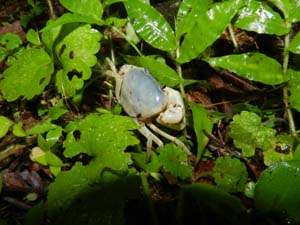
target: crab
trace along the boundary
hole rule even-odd
[[[139,125],[139,132],[146,137],[147,141],[146,147],[148,152],[151,152],[153,141],[158,147],[162,147],[164,144],[155,133],[173,142],[179,146],[189,155],[191,155],[190,151],[182,141],[160,129],[153,123],[156,122],[171,129],[182,130],[185,126],[185,109],[183,100],[179,92],[169,87],[161,87],[158,83],[152,76],[147,69],[130,65],[123,65],[118,72],[115,66],[111,60],[106,58],[111,70],[107,71],[107,75],[115,78],[115,95],[117,100],[123,108],[126,113]]]

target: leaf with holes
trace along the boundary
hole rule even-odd
[[[73,31],[62,40],[56,47],[56,52],[61,62],[63,69],[58,71],[56,75],[57,80],[56,85],[61,93],[68,96],[74,96],[76,91],[81,89],[84,85],[84,81],[90,78],[92,72],[91,67],[95,65],[97,61],[96,54],[100,48],[100,44],[99,41],[102,35],[96,30],[92,28],[91,29],[91,25],[84,25],[79,27]]]
[[[0,84],[0,89],[2,93],[4,98],[8,101],[13,101],[22,96],[23,96],[27,99],[32,99],[36,95],[41,94],[50,81],[51,75],[53,71],[53,66],[52,61],[50,57],[44,49],[28,49],[23,51],[14,63],[10,67],[3,72],[3,79]]]

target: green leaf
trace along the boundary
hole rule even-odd
[[[137,139],[133,134],[131,130],[137,129],[136,125],[130,117],[119,116],[110,114],[104,114],[100,116],[92,114],[83,119],[72,123],[67,126],[66,130],[68,133],[64,146],[66,149],[64,153],[65,157],[72,157],[81,153],[85,153],[91,156],[97,156],[97,158],[103,160],[101,167],[105,167],[106,163],[110,167],[112,167],[114,161],[118,164],[117,169],[121,169],[131,162],[129,154],[123,152],[128,145],[135,145],[139,143]],[[80,139],[76,140],[74,132],[80,132]],[[118,159],[123,164],[125,160],[125,165],[119,164]]]
[[[0,84],[0,88],[2,92],[4,98],[8,101],[13,101],[22,96],[23,96],[27,99],[32,99],[36,95],[42,93],[44,89],[48,84],[50,80],[53,71],[53,67],[51,59],[44,49],[28,49],[23,51],[17,59],[12,65],[12,66],[5,70],[3,74],[4,78]]]
[[[251,112],[243,111],[241,113],[234,116],[232,121],[230,125],[230,135],[233,139],[235,147],[242,149],[243,156],[249,157],[254,156],[256,147],[265,151],[270,149],[275,150],[275,135],[276,131],[274,129],[262,126],[261,119],[257,114]]]
[[[160,170],[162,165],[158,158],[157,154],[156,154],[153,152],[152,151],[150,162],[147,162],[147,157],[148,157],[146,152],[140,152],[138,153],[132,153],[132,158],[134,162],[137,166],[141,168],[147,172],[152,173],[158,173]]]
[[[288,77],[284,76],[281,65],[274,59],[260,53],[246,53],[244,54],[230,55],[219,57],[211,58],[207,58],[203,60],[207,62],[214,68],[218,67],[229,70],[235,73],[240,76],[250,80],[257,81],[266,84],[273,85],[280,84],[287,81]]]
[[[190,102],[189,104],[191,108],[193,116],[193,126],[196,134],[197,140],[197,161],[199,161],[202,155],[206,145],[209,139],[208,138],[203,132],[204,130],[208,133],[211,133],[212,131],[213,124],[211,120],[209,119],[207,114],[205,108],[199,104],[192,103]]]
[[[60,0],[60,3],[71,12],[80,14],[86,16],[88,16],[96,20],[100,21],[102,17],[103,9],[100,1],[96,0],[90,0],[86,1],[78,0]]]
[[[89,175],[81,164],[77,163],[70,171],[62,172],[58,175],[54,184],[51,184],[49,188],[47,209],[51,219],[52,224],[57,224],[72,225],[76,220],[76,224],[95,225],[95,224],[108,225],[118,225],[125,224],[125,219],[124,210],[126,202],[130,199],[137,199],[141,197],[141,183],[139,177],[131,173],[127,175],[114,175],[108,171],[99,176],[98,183],[91,183],[87,178]]]
[[[212,185],[202,183],[195,183],[190,185],[181,185],[181,192],[179,196],[179,205],[178,211],[182,217],[181,219],[183,220],[181,224],[216,224],[239,225],[237,224],[251,225],[249,216],[239,197],[230,194]],[[196,220],[200,223],[195,223]]]
[[[237,12],[238,8],[242,6],[242,1],[225,1],[227,2],[217,3],[213,4],[210,10],[203,14],[200,14],[196,19],[195,23],[185,37],[181,46],[179,58],[176,60],[180,63],[185,63],[190,61],[195,58],[207,48],[213,44],[217,40],[224,30],[230,23],[232,19]]]
[[[96,54],[100,48],[100,44],[99,41],[102,35],[96,30],[90,27],[92,26],[88,24],[79,27],[73,31],[62,40],[56,47],[56,52],[63,66],[63,70],[59,70],[56,75],[56,84],[60,92],[68,96],[74,96],[76,90],[80,90],[84,86],[84,81],[90,78],[92,72],[91,67],[95,65],[97,61]]]
[[[220,157],[216,160],[213,172],[213,176],[216,183],[219,188],[228,192],[234,193],[239,192],[243,192],[247,181],[248,175],[247,169],[244,163],[243,163],[238,159],[227,156],[228,157]]]
[[[283,14],[285,18],[287,18],[289,14],[290,6],[291,5],[289,5],[291,1],[289,0],[268,0],[268,2],[270,2],[276,6]]]
[[[63,115],[68,112],[68,110],[63,108],[57,107],[51,107],[49,110],[49,118],[52,120],[56,120],[58,119]]]
[[[290,78],[289,83],[288,81],[289,92],[290,90],[289,100],[290,106],[300,112],[300,100],[299,96],[300,90],[300,71],[292,70],[293,69],[288,69],[287,74]]]
[[[300,54],[300,31],[299,31],[292,40],[288,49],[290,51],[296,54]]]
[[[288,17],[289,22],[291,23],[295,23],[300,21],[300,12],[299,14],[300,8],[300,1],[298,0],[291,0],[289,1],[290,3],[290,9]]]
[[[165,51],[170,51],[176,49],[176,42],[174,33],[168,22],[166,20],[155,8],[141,0],[129,0],[124,2],[127,13],[136,32],[148,43],[155,48]]]
[[[158,157],[165,171],[170,172],[173,176],[178,177],[182,179],[186,179],[191,177],[192,175],[192,169],[191,165],[188,164],[188,161],[186,153],[179,147],[173,143],[171,143],[164,146],[164,147],[160,149],[160,153]]]
[[[22,41],[18,35],[8,32],[8,33],[3,34],[5,35],[0,35],[0,44],[5,46],[6,49],[12,50],[18,48],[22,43]]]
[[[32,44],[36,45],[40,45],[41,43],[38,32],[37,32],[34,30],[33,29],[29,29],[27,33],[26,34],[26,39]]]
[[[47,132],[46,136],[46,140],[49,146],[51,147],[58,142],[60,138],[62,135],[63,130],[60,126],[56,127],[56,129],[51,130]]]
[[[41,30],[43,32],[48,31],[52,29],[56,28],[65,24],[74,23],[83,23],[92,24],[103,25],[104,22],[98,18],[99,19],[92,18],[88,16],[79,14],[66,13],[62,15],[62,16],[55,20],[50,20],[48,21],[46,26]]]
[[[50,130],[53,130],[57,128],[58,126],[52,123],[51,120],[45,120],[47,121],[43,121],[39,123],[32,128],[28,131],[27,132],[28,135],[41,134],[42,134]]]
[[[243,8],[240,13],[238,18],[235,23],[236,26],[243,29],[256,32],[260,34],[264,33],[269,34],[282,35],[286,34],[290,31],[290,27],[286,24],[279,14],[276,12],[269,6],[264,2],[259,1],[255,0],[251,0],[247,6],[247,7]]]
[[[7,49],[2,47],[0,47],[0,62],[1,62],[7,57],[9,53]]]
[[[176,30],[176,36],[177,40],[179,40],[183,34],[188,33],[193,27],[196,22],[199,15],[204,14],[208,9],[208,0],[183,0],[180,5],[176,18],[175,24]]]
[[[300,183],[300,178],[299,174],[300,168],[300,161],[292,161],[288,162],[284,162],[276,164],[263,171],[256,185],[255,190],[255,204],[257,211],[261,214],[273,216],[277,216],[290,219],[297,225],[300,221],[300,216],[299,212],[300,198],[296,197],[300,195],[300,191],[299,187]]]
[[[13,122],[4,116],[0,116],[0,138],[4,137],[8,131],[10,127],[13,123]]]
[[[176,71],[175,71],[171,68],[164,62],[159,61],[150,56],[131,56],[125,55],[124,58],[128,64],[132,64],[141,67],[147,68],[150,72],[153,77],[162,85],[165,85],[170,87],[174,87],[180,84],[180,79]]]
[[[14,124],[13,129],[13,134],[17,137],[26,137],[27,135],[28,134],[24,131],[23,126],[23,124],[21,122],[17,122],[19,123]]]
[[[268,166],[272,165],[279,162],[285,161],[289,161],[293,159],[293,151],[294,139],[292,136],[283,133],[276,136],[276,145],[275,149],[269,149],[263,152],[264,158],[264,164]]]

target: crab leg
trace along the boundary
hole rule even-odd
[[[189,149],[188,149],[184,143],[175,137],[163,131],[153,124],[151,123],[147,125],[155,132],[163,137],[164,137],[169,140],[173,142],[179,146],[184,150],[187,155],[192,155],[192,154]]]
[[[152,147],[152,140],[158,147],[162,147],[164,145],[162,141],[146,127],[145,123],[139,121],[135,118],[133,119],[138,126],[139,124],[139,129],[138,129],[141,134],[147,139],[147,151],[151,151]]]

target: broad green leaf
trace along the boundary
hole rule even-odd
[[[273,216],[277,216],[292,220],[294,224],[299,224],[300,222],[299,206],[300,206],[300,188],[299,190],[300,182],[300,178],[299,174],[300,168],[300,161],[292,161],[288,162],[282,162],[274,165],[265,170],[261,175],[256,185],[255,190],[255,196],[254,200],[257,211],[261,214]]]
[[[99,172],[97,183],[93,182],[86,177],[89,177],[88,170],[82,165],[78,163],[69,171],[60,173],[57,177],[54,183],[51,184],[49,188],[47,207],[52,224],[74,225],[74,221],[78,224],[93,225],[97,224],[106,225],[118,225],[125,224],[124,206],[129,199],[137,199],[141,198],[141,183],[139,177],[131,173],[128,175],[113,174],[108,171],[101,174]]]
[[[270,150],[275,150],[275,135],[276,131],[274,129],[263,126],[260,117],[254,113],[245,111],[242,111],[241,113],[234,116],[232,121],[230,125],[230,135],[233,139],[235,147],[242,149],[243,156],[249,157],[254,156],[256,147],[265,151]]]
[[[180,53],[179,58],[176,60],[181,63],[185,63],[190,61],[195,58],[207,48],[213,44],[220,36],[225,29],[230,23],[232,19],[235,15],[238,9],[238,8],[242,6],[242,1],[228,1],[220,3],[216,3],[205,13],[198,16],[193,26],[186,35],[180,48]]]
[[[97,61],[96,54],[100,48],[100,44],[99,41],[102,35],[96,30],[90,27],[92,26],[88,24],[79,27],[73,31],[62,40],[56,47],[56,52],[62,64],[63,69],[58,71],[56,75],[56,85],[61,93],[67,96],[74,96],[76,90],[80,90],[84,86],[84,81],[90,78],[92,72],[91,67],[95,65]]]
[[[3,34],[5,35],[0,35],[0,44],[4,46],[5,46],[6,49],[12,50],[17,48],[22,44],[22,40],[21,39],[18,35],[9,32],[7,33]]]
[[[84,119],[71,123],[65,128],[68,133],[64,146],[66,149],[64,153],[65,157],[72,157],[81,153],[85,153],[91,156],[98,157],[98,159],[103,159],[101,167],[105,167],[106,163],[110,168],[114,160],[118,162],[117,160],[124,161],[127,163],[123,165],[121,164],[115,168],[120,169],[130,163],[129,154],[123,152],[128,145],[135,145],[139,143],[131,130],[138,128],[130,117],[120,116],[109,114],[104,114],[100,116],[99,115],[91,114]],[[80,133],[80,137],[77,141],[74,135],[75,130]]]
[[[118,2],[123,2],[127,0],[103,0],[102,2],[104,7],[105,7]]]
[[[292,40],[288,49],[290,51],[296,54],[300,54],[300,31],[299,31]]]
[[[250,225],[250,219],[248,214],[246,210],[239,197],[230,194],[216,187],[216,186],[203,183],[196,183],[188,185],[181,185],[181,192],[179,195],[179,203],[180,203],[178,211],[182,217],[182,224],[219,224],[236,225],[241,224],[246,225]]]
[[[0,116],[0,138],[4,137],[8,131],[10,127],[13,123],[13,122],[4,116]]]
[[[300,112],[300,71],[292,70],[293,69],[288,69],[287,74],[288,75],[290,79],[288,83],[289,91],[290,91],[289,100],[290,106]]]
[[[41,30],[43,32],[48,31],[63,25],[65,24],[74,23],[83,23],[92,24],[103,25],[104,22],[101,20],[89,17],[89,16],[78,14],[66,13],[62,15],[62,16],[55,20],[50,20],[48,21],[46,26]]]
[[[183,34],[188,33],[193,27],[197,20],[197,17],[199,17],[199,15],[204,14],[208,9],[208,0],[183,0],[180,5],[176,18],[175,22],[176,32],[176,36],[177,40],[179,40]]]
[[[78,0],[60,0],[60,3],[71,12],[80,14],[86,16],[88,16],[96,20],[101,21],[103,10],[101,3],[99,0],[90,0],[86,1]]]
[[[285,18],[287,18],[289,14],[290,8],[290,2],[294,0],[269,0],[267,1],[275,5],[283,14]]]
[[[263,152],[264,158],[264,164],[268,166],[272,165],[279,162],[285,161],[289,161],[293,159],[293,153],[294,139],[292,136],[283,133],[276,136],[276,145],[275,149],[270,149],[266,151]]]
[[[10,67],[3,72],[3,79],[0,84],[0,89],[2,92],[4,98],[8,101],[13,101],[22,96],[23,96],[27,99],[32,99],[36,95],[41,94],[50,81],[51,75],[53,71],[53,67],[51,59],[44,49],[28,49],[23,51],[17,59]]]
[[[247,169],[244,163],[242,163],[239,159],[226,156],[228,157],[220,157],[216,160],[213,172],[213,176],[216,183],[218,187],[225,191],[233,193],[239,192],[243,192],[247,181],[248,175]]]
[[[287,81],[288,77],[284,76],[281,65],[276,60],[265,55],[260,53],[246,53],[244,54],[230,55],[219,57],[211,58],[207,58],[203,60],[207,62],[213,67],[219,67],[233,72],[240,76],[253,81],[257,81],[265,84],[274,85],[283,83]]]
[[[269,34],[282,35],[286,34],[290,31],[290,27],[286,24],[279,14],[276,12],[269,6],[264,2],[259,1],[255,0],[250,0],[248,6],[242,9],[237,20],[234,24],[239,28],[251,31],[254,31],[261,34],[264,33]]]
[[[160,148],[160,153],[158,157],[158,158],[164,169],[166,171],[172,174],[173,176],[178,177],[182,179],[186,179],[191,177],[192,175],[192,169],[191,165],[188,164],[188,161],[186,153],[179,147],[173,143],[171,143],[166,145],[162,148]]]
[[[290,9],[288,17],[289,22],[291,23],[295,23],[300,21],[300,1],[298,0],[292,0],[288,1],[290,2]]]
[[[206,145],[208,141],[208,137],[203,133],[204,129],[208,134],[212,132],[213,123],[212,122],[208,117],[207,113],[204,107],[199,104],[191,103],[189,103],[190,106],[192,111],[193,117],[193,126],[196,134],[197,140],[197,161],[199,161],[202,155]]]
[[[155,8],[141,0],[128,0],[124,2],[127,13],[134,28],[137,33],[148,43],[155,48],[165,51],[170,51],[176,49],[176,42],[174,33],[171,27],[164,17],[158,12]]]
[[[150,72],[153,77],[155,77],[160,84],[165,85],[170,87],[174,87],[178,85],[180,83],[180,79],[176,71],[175,71],[171,68],[164,62],[158,61],[152,57],[150,56],[130,56],[126,55],[128,56],[124,56],[124,58],[128,64],[132,64],[141,67],[147,68]]]
[[[33,29],[29,29],[27,33],[26,34],[26,39],[32,44],[36,45],[40,45],[41,43],[38,32],[37,32],[34,30]]]

